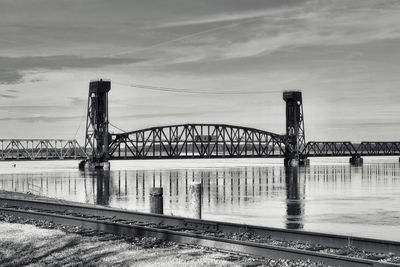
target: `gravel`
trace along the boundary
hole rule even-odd
[[[261,266],[297,266],[301,267],[312,266],[325,266],[308,261],[256,259],[245,255],[217,251],[212,249],[178,244],[153,238],[124,237],[75,227],[55,224],[49,221],[41,220],[24,219],[0,213],[0,266],[18,266],[22,265],[33,266],[44,266],[48,265],[57,266],[150,266]]]

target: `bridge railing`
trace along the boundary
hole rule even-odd
[[[87,154],[76,140],[54,139],[0,139],[0,160],[53,160],[76,159],[80,159],[87,158]]]

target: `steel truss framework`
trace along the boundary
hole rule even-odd
[[[0,153],[0,160],[55,160],[78,159],[87,158],[87,155],[83,149],[76,140],[50,139],[0,139],[1,150]]]
[[[285,136],[251,128],[240,127],[231,125],[209,124],[185,124],[183,125],[176,125],[156,127],[130,132],[112,135],[112,140],[109,146],[109,159],[141,159],[182,158],[217,158],[252,157],[284,157],[285,153],[285,147],[291,150],[288,146],[287,140]]]
[[[346,156],[400,156],[400,142],[362,142],[359,144],[353,144],[350,142],[308,142],[305,147],[301,154],[307,157],[332,157],[339,156],[337,157]]]
[[[285,157],[285,147],[292,149],[288,144],[285,136],[255,129],[228,125],[200,124],[185,124],[150,128],[126,133],[112,135],[112,140],[109,146],[109,159],[115,160],[122,159],[162,159],[185,158],[233,158],[256,157],[260,158],[279,157]],[[53,160],[86,159],[88,155],[76,140],[50,139],[0,139],[0,160]],[[300,155],[304,157],[323,157],[400,156],[400,142],[362,142],[356,145],[349,142],[308,142]]]

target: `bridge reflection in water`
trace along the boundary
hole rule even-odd
[[[281,227],[312,230],[312,224],[321,225],[326,222],[324,217],[330,212],[328,217],[335,221],[335,214],[342,219],[346,212],[353,215],[360,211],[360,206],[347,205],[343,200],[356,196],[358,201],[365,201],[360,205],[368,209],[370,192],[377,192],[374,194],[389,193],[390,189],[400,187],[399,164],[378,164],[376,165],[366,165],[361,168],[355,168],[345,165],[316,165],[309,168],[286,168],[278,166],[262,167],[258,166],[227,168],[117,171],[36,173],[28,174],[0,174],[0,189],[21,192],[29,192],[40,195],[87,203],[94,203],[102,205],[147,212],[149,208],[149,197],[150,187],[164,187],[164,205],[166,214],[185,216],[188,210],[188,190],[190,183],[203,181],[203,210],[205,219],[220,220]],[[345,211],[341,205],[346,205]]]

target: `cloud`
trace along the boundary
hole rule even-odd
[[[100,68],[109,65],[131,64],[134,63],[143,62],[143,59],[127,58],[97,57],[86,57],[67,55],[62,55],[60,56],[41,56],[19,57],[0,57],[0,84],[9,84],[23,82],[24,72],[34,70],[58,70],[66,68]],[[42,79],[34,79],[29,82],[36,82]]]
[[[178,63],[211,61],[260,56],[290,49],[296,49],[300,47],[324,47],[347,45],[356,45],[385,40],[398,40],[400,36],[400,25],[397,20],[400,13],[400,1],[387,1],[385,5],[380,2],[367,0],[350,2],[346,1],[309,1],[298,6],[273,10],[252,11],[235,14],[222,14],[218,16],[174,22],[164,25],[181,30],[185,33],[171,42],[165,42],[161,49],[167,49],[174,58],[173,61]],[[197,29],[197,32],[188,32],[184,28]]]
[[[37,115],[35,116],[13,117],[6,117],[0,118],[0,121],[18,121],[28,123],[46,122],[49,123],[55,123],[68,120],[73,121],[79,120],[81,118],[78,116],[49,116],[41,115]]]
[[[400,36],[400,26],[398,19],[400,4],[399,0],[323,0],[298,1],[294,0],[168,0],[141,1],[121,0],[112,1],[96,0],[85,1],[77,0],[3,0],[0,10],[0,83],[7,84],[2,92],[0,111],[8,124],[16,120],[15,134],[26,133],[24,125],[39,121],[44,127],[48,121],[48,128],[37,127],[41,135],[64,134],[72,129],[71,125],[78,123],[87,101],[87,81],[93,77],[106,76],[113,81],[177,88],[237,91],[272,91],[294,88],[303,88],[307,121],[312,126],[317,120],[325,122],[324,128],[334,127],[337,121],[348,118],[350,125],[381,105],[376,101],[381,97],[388,101],[381,106],[389,107],[388,116],[396,116],[398,109],[400,55],[398,51]],[[183,95],[113,86],[110,102],[110,115],[123,121],[122,128],[132,130],[150,125],[177,123],[188,121],[215,121],[247,124],[252,123],[255,128],[283,127],[284,109],[280,95],[274,97],[251,95],[230,96],[198,95]],[[308,135],[323,138],[324,129],[309,127]],[[371,133],[354,130],[346,133],[348,137]],[[328,136],[341,136],[343,130],[333,130]],[[368,116],[372,123],[382,121],[380,117]],[[130,120],[119,116],[134,114]],[[335,96],[340,96],[345,100],[335,100]],[[3,127],[2,133],[12,130]],[[18,95],[17,100],[8,96]]]
[[[17,98],[17,96],[13,95],[0,94],[0,98]]]
[[[77,108],[75,107],[80,107],[85,104],[87,103],[87,99],[85,99],[78,97],[70,97],[71,105],[71,107]]]
[[[0,61],[0,84],[7,84],[14,83],[21,80],[23,76],[23,75],[18,72],[17,70],[9,69],[9,67],[7,66],[1,66],[2,63]]]
[[[273,10],[269,9],[264,9],[262,10],[258,10],[246,12],[228,13],[220,13],[216,15],[210,16],[205,16],[198,18],[192,18],[176,21],[165,23],[158,25],[158,28],[162,29],[165,28],[175,28],[187,26],[201,25],[205,26],[209,25],[214,26],[219,23],[228,23],[237,22],[241,23],[248,20],[258,19],[264,17],[273,15],[276,11],[274,8]]]

